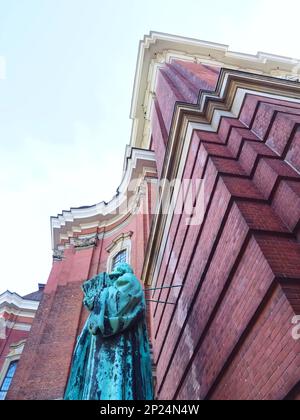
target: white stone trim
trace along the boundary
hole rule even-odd
[[[4,318],[0,316],[0,339],[5,340],[6,338],[6,322]]]
[[[13,330],[29,332],[31,329],[31,324],[27,323],[18,322],[10,321],[5,319],[1,313],[0,318],[0,339],[4,339],[5,340],[7,336],[7,329],[13,329]],[[22,316],[22,314],[18,314],[17,316]]]
[[[16,322],[5,319],[4,314],[12,315],[16,317],[21,317],[33,319],[34,318],[39,305],[39,302],[23,298],[17,294],[6,291],[0,295],[0,339],[6,339],[7,333],[7,329],[12,329],[20,331],[30,331],[31,327],[31,324],[23,322]]]
[[[138,184],[143,175],[145,169],[153,172],[156,171],[156,161],[154,152],[147,150],[143,150],[129,147],[126,149],[125,162],[125,169],[122,181],[117,194],[109,203],[101,202],[93,206],[81,208],[73,208],[68,211],[64,211],[62,214],[55,217],[51,217],[52,247],[54,250],[62,240],[71,238],[74,232],[81,232],[81,230],[89,228],[106,226],[115,223],[123,218],[122,208],[127,208],[126,203],[131,198],[127,195],[128,187],[132,181],[136,180]],[[130,212],[130,208],[127,210]]]
[[[229,46],[190,38],[186,38],[158,32],[150,32],[140,43],[137,61],[133,93],[131,104],[131,111],[130,115],[132,120],[131,146],[138,147],[148,148],[150,143],[151,134],[149,125],[152,105],[154,95],[158,70],[163,63],[169,63],[175,59],[190,61],[249,72],[293,80],[300,79],[300,60],[261,52],[254,55],[230,51]]]
[[[6,291],[0,295],[0,308],[9,306],[13,306],[18,309],[21,310],[28,310],[35,311],[38,309],[39,303],[40,302],[38,302],[23,298],[17,294]]]
[[[30,312],[22,310],[23,311],[18,310],[13,307],[6,305],[0,307],[0,318],[5,313],[10,314],[8,315],[21,316],[27,318],[33,319],[35,316],[36,312],[35,310]]]
[[[132,244],[131,240],[132,232],[131,233],[126,235],[126,234],[122,235],[108,247],[107,250],[109,252],[109,256],[107,260],[107,271],[109,274],[112,270],[112,266],[114,257],[120,252],[124,250],[126,251],[126,261],[129,265],[131,262],[131,254]]]
[[[28,332],[31,330],[31,325],[29,324],[21,323],[17,323],[9,321],[6,322],[6,327],[10,329],[21,331],[25,331]]]
[[[23,351],[25,344],[25,340],[22,341],[14,345],[11,345],[11,350],[10,352],[5,359],[4,363],[0,372],[0,387],[1,387],[11,363],[12,362],[20,360],[21,355]]]
[[[273,91],[275,91],[278,84],[278,94],[262,92],[255,90],[243,88],[238,88],[237,90],[230,110],[225,110],[215,109],[213,115],[212,122],[197,123],[188,121],[185,131],[182,137],[182,141],[184,146],[180,158],[180,163],[176,174],[174,174],[174,178],[181,179],[186,161],[189,148],[194,130],[200,130],[212,132],[217,131],[222,117],[238,117],[245,97],[248,94],[274,99],[278,99],[300,104],[300,86],[295,84],[298,89],[297,93],[299,97],[289,97],[279,94],[280,90],[286,83],[279,80],[274,82]],[[143,275],[143,281],[149,284],[156,284],[157,279],[166,247],[168,234],[174,213],[174,205],[170,210],[163,225],[163,232],[155,262],[145,262],[155,267],[154,273],[144,266]],[[220,90],[221,94],[217,97],[223,99],[225,95],[225,88],[229,78],[230,70],[223,79],[223,85]],[[202,100],[199,106],[199,114],[203,111],[205,103],[208,97],[217,96],[213,94],[203,95]],[[156,232],[160,215],[156,215],[152,232]],[[172,156],[173,155],[169,154],[166,166],[168,168],[173,167]],[[176,202],[180,188],[175,188],[173,194],[173,202]],[[166,184],[165,182],[162,187],[162,193],[160,198],[159,207],[163,201]],[[170,150],[174,149],[175,139],[174,133],[171,139],[171,143]],[[180,109],[187,109],[183,106],[178,106],[178,113]],[[255,80],[255,76],[251,76],[251,80]],[[244,78],[249,80],[249,75]],[[243,75],[239,77],[243,80]],[[168,173],[168,169],[164,172]]]

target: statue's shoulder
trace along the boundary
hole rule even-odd
[[[139,282],[138,278],[132,273],[126,273],[122,275],[119,279],[123,281],[134,282]]]
[[[86,293],[93,291],[99,290],[99,288],[101,289],[105,283],[109,278],[108,274],[105,272],[98,274],[84,282],[82,286],[82,290]]]

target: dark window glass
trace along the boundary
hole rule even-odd
[[[17,367],[17,361],[13,362],[12,362],[9,367],[6,377],[9,378],[13,378],[14,375]]]
[[[6,397],[7,393],[9,389],[14,375],[17,367],[18,361],[15,361],[10,363],[8,370],[4,379],[1,386],[0,393],[0,400],[4,400]]]
[[[118,264],[122,263],[126,263],[127,261],[127,251],[125,250],[123,250],[117,254],[113,259],[112,270],[114,270]]]

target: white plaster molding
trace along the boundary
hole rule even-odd
[[[110,230],[106,232],[102,232],[100,235],[100,238],[106,239],[107,238],[113,237],[118,232],[126,229],[126,228],[131,222],[130,218],[128,217],[125,221],[117,225],[115,228]]]
[[[0,308],[10,306],[12,306],[20,310],[28,310],[35,311],[38,309],[39,303],[40,302],[38,302],[23,298],[17,294],[6,291],[0,295]]]
[[[25,344],[26,340],[23,340],[18,343],[14,344],[10,346],[10,351],[6,358],[5,359],[4,363],[0,372],[0,386],[2,386],[3,381],[7,373],[9,367],[12,362],[17,361],[19,360],[23,351]]]
[[[20,323],[16,323],[11,321],[7,321],[6,323],[6,327],[9,329],[11,329],[20,331],[24,331],[29,332],[31,330],[31,326],[30,324]]]
[[[20,310],[15,307],[14,307],[7,305],[3,305],[5,306],[0,306],[0,319],[4,314],[5,313],[9,315],[20,316],[27,318],[33,319],[35,317],[36,311],[36,310],[29,311],[25,310]]]
[[[120,234],[117,238],[115,238],[112,242],[106,249],[107,252],[109,253],[113,251],[116,246],[120,243],[122,243],[126,240],[131,238],[133,236],[133,232],[131,231],[127,233],[124,233]]]
[[[131,106],[130,118],[132,119],[131,146],[149,148],[151,134],[149,125],[149,121],[155,89],[158,69],[165,62],[169,63],[175,59],[183,60],[240,70],[265,75],[294,80],[300,79],[300,60],[277,55],[259,52],[255,55],[247,54],[231,51],[228,45],[214,43],[157,32],[150,32],[140,43],[139,47]]]
[[[63,211],[61,215],[51,218],[52,246],[53,250],[65,248],[59,246],[61,240],[70,240],[75,232],[79,233],[89,228],[105,227],[121,221],[124,214],[118,214],[118,210],[127,202],[126,197],[129,183],[133,179],[141,176],[139,165],[149,166],[153,169],[155,165],[155,158],[154,153],[148,150],[149,146],[151,133],[150,124],[151,114],[156,85],[158,70],[164,63],[177,59],[190,61],[234,69],[281,78],[300,78],[300,60],[260,52],[255,55],[232,52],[227,45],[219,44],[155,32],[151,32],[140,43],[137,62],[130,116],[132,120],[131,146],[127,146],[125,154],[123,178],[117,194],[109,203],[101,202],[93,206],[77,208],[72,208],[68,211]],[[234,115],[237,111],[234,107],[231,111],[215,111],[211,125],[206,125],[206,129],[211,131],[215,130],[221,117]],[[138,202],[138,196],[135,201]]]
[[[0,339],[1,339],[5,340],[6,338],[6,322],[2,315],[0,313]]]
[[[113,260],[118,253],[124,250],[126,251],[126,261],[129,265],[131,261],[131,252],[132,244],[131,239],[133,232],[128,232],[130,233],[120,235],[120,236],[113,241],[107,249],[108,253],[109,251],[109,256],[107,260],[107,271],[109,274],[112,270]]]
[[[130,221],[128,220],[131,215],[135,213],[139,202],[143,194],[143,190],[140,188],[146,176],[144,175],[135,181],[135,188],[130,198],[128,201],[124,200],[120,206],[120,215],[115,216],[112,214],[110,220],[101,222],[101,214],[95,222],[91,223],[80,223],[77,225],[72,224],[71,229],[65,233],[61,233],[61,228],[59,236],[59,241],[64,240],[69,241],[70,239],[70,244],[62,245],[57,245],[57,250],[62,251],[70,246],[76,244],[73,240],[74,233],[80,234],[82,231],[90,229],[97,229],[107,228],[111,225],[116,224],[117,226],[115,228],[107,230],[101,237],[106,238],[112,236],[123,227],[125,227]],[[79,240],[87,238],[88,235],[80,235],[75,239]],[[88,236],[94,237],[95,233]],[[125,217],[125,221],[120,221]],[[123,213],[123,209],[127,211]],[[152,169],[153,175],[155,174]],[[130,204],[127,206],[128,202]],[[76,220],[73,222],[76,223]]]
[[[11,329],[21,331],[25,331],[27,332],[31,330],[31,324],[6,320],[3,315],[4,314],[0,314],[0,338],[2,339],[6,339],[7,335],[7,329]],[[16,315],[18,316],[22,316],[22,312]]]
[[[68,211],[65,211],[56,217],[51,217],[52,247],[55,250],[61,240],[65,239],[67,240],[72,237],[74,232],[80,233],[84,229],[106,226],[120,221],[126,215],[121,209],[127,209],[130,213],[127,204],[135,193],[128,194],[128,188],[134,181],[138,184],[143,175],[145,168],[154,173],[156,170],[156,161],[154,152],[147,150],[142,150],[129,147],[126,149],[125,162],[125,170],[121,184],[114,198],[109,203],[101,202],[93,206],[89,206],[80,208],[72,208]]]
[[[238,74],[239,82],[242,84],[248,80],[257,82],[257,85],[267,81],[272,92],[265,92],[253,89],[237,87],[230,109],[214,109],[211,123],[204,118],[202,123],[198,123],[188,120],[188,113],[186,116],[187,121],[184,133],[181,134],[183,147],[181,153],[177,172],[173,174],[173,178],[182,179],[185,164],[189,148],[194,130],[200,130],[212,132],[217,132],[222,117],[238,117],[246,95],[251,94],[273,99],[285,100],[294,103],[300,104],[300,86],[297,82],[292,85],[295,90],[295,97],[283,93],[288,82],[279,79],[257,78],[254,75]],[[151,241],[155,232],[162,228],[161,239],[155,245],[157,252],[154,252],[155,258],[149,262],[149,254],[145,260],[145,264],[142,276],[143,281],[150,285],[156,284],[167,242],[168,233],[172,222],[175,206],[172,206],[164,220],[161,214],[156,214],[153,223],[152,235]],[[193,111],[197,108],[199,115],[203,112],[207,100],[224,99],[226,95],[226,87],[229,82],[231,71],[225,70],[219,96],[212,92],[211,94],[203,94],[199,105],[193,107]],[[164,175],[168,174],[170,169],[174,166],[173,156],[170,152],[166,157],[167,161],[165,167]],[[167,182],[162,183],[162,192],[160,198],[158,207],[161,208],[167,186]],[[177,119],[173,122],[176,127],[179,113],[183,110],[187,111],[192,108],[188,108],[183,105],[177,105]],[[169,150],[175,149],[176,135],[174,130],[170,139],[170,145]],[[175,188],[173,193],[172,202],[176,202],[180,188]],[[162,226],[158,225],[162,220]]]

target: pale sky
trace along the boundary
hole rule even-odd
[[[151,30],[228,44],[232,50],[251,53],[260,51],[300,58],[299,29],[300,1],[296,0],[277,1],[273,0],[153,0],[149,1],[129,0],[0,0],[0,54],[6,61],[6,78],[0,81],[0,181],[1,200],[0,213],[1,229],[0,252],[0,293],[8,289],[23,295],[37,289],[37,284],[46,282],[51,268],[52,260],[50,225],[50,216],[73,207],[94,204],[103,200],[110,201],[120,183],[125,146],[130,140],[131,123],[129,113],[139,40]]]

